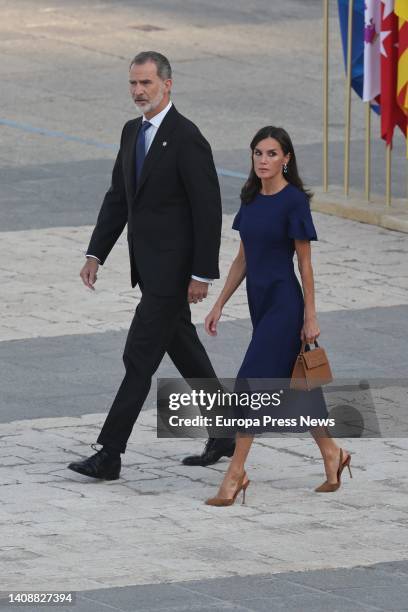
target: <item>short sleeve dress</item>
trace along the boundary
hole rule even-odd
[[[317,240],[317,235],[312,218],[308,199],[304,192],[289,183],[279,192],[273,195],[263,195],[259,193],[250,204],[242,204],[234,220],[232,227],[240,232],[246,259],[246,283],[249,308],[253,329],[252,338],[237,376],[238,379],[290,379],[293,368],[301,347],[300,335],[304,320],[304,306],[303,293],[294,269],[293,259],[295,251],[294,240]],[[303,406],[302,412],[313,418],[327,418],[326,404],[321,388],[306,392],[295,392],[299,407]],[[299,427],[296,431],[306,429]]]

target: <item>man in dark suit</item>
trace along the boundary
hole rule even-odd
[[[170,99],[172,81],[170,63],[158,52],[141,52],[132,60],[129,71],[130,94],[143,116],[127,122],[123,128],[119,150],[113,170],[111,186],[105,196],[87,252],[87,260],[80,274],[85,285],[93,290],[99,265],[103,264],[127,223],[132,288],[139,284],[142,295],[131,324],[123,355],[126,373],[97,440],[103,448],[87,459],[69,464],[70,469],[94,478],[115,479],[119,477],[121,465],[120,454],[125,452],[127,442],[150,388],[152,378],[166,351],[184,378],[216,378],[215,373],[191,319],[189,303],[197,303],[207,296],[209,281],[219,277],[218,262],[221,227],[221,204],[219,186],[210,146],[194,124],[177,112]],[[202,455],[186,457],[183,461],[186,465],[208,465],[217,461],[222,456],[231,456],[235,447],[232,440],[209,438]]]

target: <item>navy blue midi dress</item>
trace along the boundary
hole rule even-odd
[[[289,183],[279,192],[273,195],[258,194],[250,204],[242,204],[233,222],[233,229],[239,230],[244,249],[246,262],[246,284],[250,315],[253,327],[253,335],[238,373],[237,379],[287,379],[288,383],[301,345],[300,333],[304,322],[304,304],[303,293],[294,269],[295,239],[312,241],[317,239],[307,195]],[[327,409],[322,390],[318,388],[311,391],[294,392],[298,407],[302,406],[302,414],[317,418],[327,418]],[[285,414],[285,406],[279,412],[279,417]],[[297,427],[293,431],[304,431],[305,427]]]

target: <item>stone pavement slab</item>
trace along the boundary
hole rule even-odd
[[[210,610],[219,611],[234,610],[238,612],[273,612],[281,610],[309,612],[333,610],[339,612],[407,611],[407,592],[408,562],[402,561],[349,568],[300,572],[286,572],[253,576],[244,575],[206,580],[99,589],[75,593],[75,605],[68,607],[54,606],[55,611],[90,612],[101,610],[113,610],[119,612],[193,612]],[[12,610],[13,606],[8,606],[5,597],[0,600],[0,610]],[[25,606],[27,612],[38,610],[30,606]]]
[[[352,566],[405,559],[408,539],[408,485],[405,463],[408,440],[352,439],[341,441],[352,454],[353,480],[345,478],[343,487],[333,495],[319,496],[312,490],[323,478],[323,467],[317,448],[309,437],[257,440],[248,462],[248,474],[252,480],[246,503],[222,510],[205,506],[203,502],[219,485],[226,463],[222,462],[208,468],[190,468],[180,464],[181,457],[198,448],[198,441],[156,439],[154,411],[144,410],[132,436],[120,479],[109,483],[94,481],[66,469],[69,460],[89,454],[89,446],[104,418],[103,414],[18,421],[0,425],[1,455],[7,457],[7,465],[0,469],[2,492],[0,503],[0,559],[2,563],[2,583],[10,590],[88,590],[118,586],[181,581]]]
[[[86,289],[79,278],[79,271],[83,263],[83,255],[92,230],[91,226],[80,226],[6,232],[2,232],[0,246],[0,274],[5,287],[0,307],[0,340],[94,333],[129,328],[139,292],[131,289],[126,236],[122,235],[99,274],[95,292]],[[315,275],[317,312],[401,305],[408,303],[408,274],[405,260],[408,255],[408,240],[405,234],[333,217],[318,213],[314,213],[319,241],[312,246]],[[220,260],[221,278],[214,283],[208,299],[192,307],[193,322],[202,323],[214,298],[218,293],[239,247],[239,234],[231,229],[233,215],[224,215]],[[249,318],[244,282],[238,289],[224,310],[223,320],[230,321]]]
[[[122,356],[127,330],[98,333],[69,335],[6,341],[0,343],[0,423],[15,420],[93,413],[107,410],[124,374]],[[319,315],[322,343],[329,355],[335,380],[344,385],[344,379],[351,379],[354,386],[361,380],[369,380],[371,385],[385,379],[381,398],[377,398],[377,409],[383,416],[393,410],[398,379],[406,379],[408,364],[406,320],[408,316],[408,305],[324,312]],[[198,324],[198,332],[211,358],[216,372],[225,379],[235,377],[251,337],[251,323],[246,319],[237,319],[221,322],[217,338],[207,336],[202,324]],[[179,373],[166,355],[158,370],[145,406],[156,410],[156,378],[178,377]],[[104,315],[109,321],[109,311]],[[401,398],[401,406],[406,404]]]

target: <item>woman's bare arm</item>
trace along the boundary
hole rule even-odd
[[[231,265],[223,288],[215,304],[219,306],[222,309],[226,303],[230,298],[242,282],[246,275],[246,266],[245,255],[242,241],[241,240],[238,253]]]
[[[298,263],[298,267],[300,274],[302,283],[304,298],[304,323],[301,334],[301,338],[307,342],[313,342],[320,334],[320,330],[317,323],[315,301],[314,275],[311,260],[311,248],[310,241],[306,240],[295,240],[295,246]]]
[[[221,316],[223,307],[233,294],[242,282],[246,275],[246,265],[244,249],[241,241],[238,253],[232,263],[223,288],[212,309],[205,319],[205,328],[208,334],[215,336],[217,324]]]

